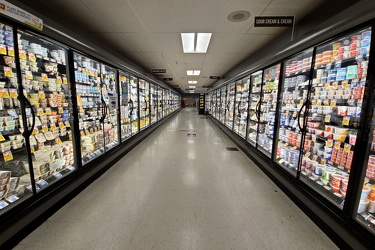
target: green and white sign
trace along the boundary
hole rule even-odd
[[[23,23],[40,31],[42,31],[43,27],[43,20],[35,16],[16,6],[7,2],[7,1],[0,0],[0,13]]]

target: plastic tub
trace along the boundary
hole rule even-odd
[[[333,139],[336,141],[340,142],[344,142],[347,136],[348,135],[337,134],[333,134]]]
[[[333,134],[334,133],[330,132],[325,131],[324,133],[324,137],[328,139],[332,139],[333,138]]]
[[[331,186],[335,187],[336,188],[340,189],[341,185],[341,182],[343,178],[343,176],[338,174],[332,174],[331,178],[332,178]]]
[[[347,116],[348,106],[338,106],[337,109],[337,115],[340,116],[346,116],[346,114]]]
[[[365,200],[361,200],[358,207],[357,213],[361,214],[362,213],[366,212],[367,210],[367,206],[368,208],[369,201]]]
[[[339,135],[347,135],[349,130],[348,128],[344,128],[336,127],[335,129],[335,133]]]

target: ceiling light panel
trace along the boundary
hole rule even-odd
[[[187,75],[194,76],[199,76],[201,71],[199,70],[187,70]]]
[[[196,86],[193,86],[189,85],[189,88],[192,89],[196,88]]]
[[[209,45],[212,34],[213,33],[197,33],[197,35],[194,33],[181,33],[181,36],[183,48],[184,53],[206,53]]]
[[[188,81],[189,84],[197,84],[197,81]]]

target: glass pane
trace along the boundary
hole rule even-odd
[[[74,53],[75,82],[77,93],[77,100],[79,120],[79,127],[81,139],[81,149],[82,163],[84,165],[104,153],[104,138],[103,127],[101,121],[104,116],[103,110],[105,107],[104,103],[101,98],[100,63],[78,53]]]
[[[279,122],[280,120],[280,128],[278,132],[277,159],[277,163],[293,175],[297,177],[297,172],[299,165],[299,159],[301,148],[302,134],[301,130],[304,125],[303,122],[303,117],[304,113],[301,109],[307,100],[309,84],[309,77],[311,70],[311,65],[313,49],[310,49],[286,61],[284,67],[285,76],[283,80],[280,113]],[[321,120],[320,117],[315,116],[314,119]],[[309,135],[306,139],[308,141],[310,137]]]
[[[161,120],[163,117],[163,93],[162,88],[158,87],[157,90],[157,98],[158,102],[157,113],[158,120]]]
[[[140,111],[140,129],[142,130],[147,127],[149,126],[150,122],[150,116],[149,118],[150,113],[150,109],[149,90],[149,83],[143,80],[140,80],[139,83],[139,95],[140,101],[139,99]]]
[[[227,99],[226,110],[226,126],[230,128],[231,129],[233,129],[234,108],[235,100],[235,83],[230,83],[232,84],[227,85],[227,96],[226,101]]]
[[[248,125],[248,135],[247,139],[250,144],[256,147],[257,135],[259,120],[260,96],[261,92],[262,77],[263,71],[259,71],[254,73],[250,75],[251,85],[251,89],[249,103]]]
[[[279,81],[280,68],[280,64],[277,65],[264,70],[264,78],[262,84],[262,93],[260,107],[259,118],[258,140],[257,142],[259,147],[258,148],[269,157],[271,157],[273,140],[275,121],[275,117],[277,102],[278,87]]]
[[[226,91],[226,87],[222,87],[220,93],[221,91],[220,108],[220,116],[219,118],[221,123],[223,124],[225,123],[226,109],[226,102],[227,104],[226,97],[227,93]]]
[[[74,170],[74,162],[72,136],[71,126],[73,117],[71,116],[72,112],[71,92],[70,83],[68,82],[66,61],[67,55],[66,49],[57,44],[26,32],[19,31],[18,37],[22,48],[19,54],[22,73],[22,83],[24,90],[24,94],[29,101],[33,109],[35,116],[35,126],[32,134],[29,139],[30,143],[30,149],[33,154],[33,166],[34,176],[37,186],[37,191],[41,190]],[[28,117],[28,124],[32,123],[32,118]]]
[[[108,150],[119,144],[118,133],[118,97],[116,77],[116,71],[115,69],[101,63],[101,94],[104,101],[104,121],[103,119],[104,135],[105,149]]]
[[[240,83],[238,83],[236,95],[236,99],[240,101],[238,103],[236,106],[237,110],[234,111],[236,112],[235,119],[235,132],[237,132],[242,138],[246,139],[246,134],[247,124],[248,114],[249,92],[250,81],[250,77],[245,77],[247,78],[242,79]]]
[[[130,119],[130,108],[131,110],[130,101],[130,88],[129,75],[125,73],[120,71],[119,73],[120,89],[120,108],[121,130],[121,141],[124,141],[131,137],[132,133],[132,129]]]
[[[151,84],[150,85],[150,106],[151,118],[151,122],[152,124],[156,122],[157,120],[157,90],[156,92],[157,87],[155,85]]]
[[[130,90],[129,94],[130,94],[129,98],[130,106],[130,116],[132,128],[132,135],[137,134],[139,131],[139,120],[138,111],[139,107],[138,96],[138,78],[134,77],[135,76],[130,76]]]
[[[313,86],[311,96],[311,105],[307,125],[311,137],[305,139],[305,148],[310,150],[304,154],[303,165],[305,165],[305,178],[300,178],[338,207],[342,209],[346,191],[347,184],[350,179],[350,171],[354,154],[355,137],[358,130],[358,126],[361,115],[361,109],[367,70],[367,57],[368,47],[361,48],[361,34],[368,31],[363,30],[343,37],[332,42],[317,47],[316,52]],[[357,53],[363,53],[363,48],[366,48],[367,52],[362,55]]]
[[[31,179],[29,165],[25,143],[25,139],[21,133],[24,127],[22,116],[21,106],[17,98],[19,90],[14,53],[14,40],[13,27],[0,23],[0,32],[4,38],[0,44],[0,63],[1,67],[0,74],[0,89],[1,93],[0,104],[0,147],[2,155],[0,159],[0,214],[11,208],[10,204],[18,205],[28,198],[32,195]],[[27,56],[23,62],[22,67],[28,65]],[[29,117],[31,116],[29,107],[27,111]],[[21,47],[19,48],[24,51],[25,56],[27,52]]]

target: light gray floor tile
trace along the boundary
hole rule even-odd
[[[226,151],[226,147],[236,147],[230,139],[208,119],[200,119],[195,110],[185,109],[132,150],[110,169],[22,241],[15,249],[187,249],[335,249],[336,247],[302,211],[241,151],[235,152]],[[197,137],[187,137],[187,132],[182,130],[195,130]]]

